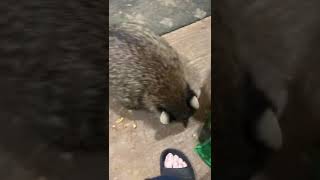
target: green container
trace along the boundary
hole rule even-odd
[[[211,131],[211,113],[210,113],[208,118],[200,133],[199,139],[199,143],[194,149],[195,151],[206,164],[211,168]]]
[[[203,161],[211,168],[211,138],[208,139],[208,140],[203,143],[198,144],[195,148],[196,153],[200,156]]]

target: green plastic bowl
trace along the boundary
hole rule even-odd
[[[211,168],[211,114],[210,112],[207,120],[203,128],[202,127],[202,131],[200,134],[199,140],[199,144],[194,148],[195,151],[206,164]]]
[[[205,163],[206,164],[211,168],[211,138],[210,138],[204,142],[197,145],[194,150],[195,150],[195,151]]]

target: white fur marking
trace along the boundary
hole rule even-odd
[[[257,131],[258,137],[261,141],[265,143],[265,145],[275,150],[281,148],[282,144],[282,135],[279,123],[278,124],[278,120],[274,112],[273,113],[270,109],[265,111],[257,125]]]
[[[193,107],[195,109],[199,109],[199,105],[200,107],[198,99],[196,96],[193,96],[190,102],[191,107]]]
[[[169,115],[164,111],[163,111],[160,116],[160,122],[163,124],[169,124]]]

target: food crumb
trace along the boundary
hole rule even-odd
[[[124,119],[125,118],[121,117],[115,121],[117,122],[115,123],[121,123]]]
[[[116,126],[117,125],[112,125],[112,128],[115,128]]]
[[[134,129],[138,127],[137,126],[136,124],[133,124],[133,127]]]

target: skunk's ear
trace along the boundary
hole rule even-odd
[[[160,122],[163,124],[169,124],[170,120],[170,118],[168,114],[169,113],[167,113],[164,111],[163,110],[160,116]]]
[[[258,121],[256,125],[256,130],[257,140],[258,140],[268,147],[275,150],[280,149],[282,146],[282,134],[278,119],[275,113],[270,109],[266,109],[259,120]]]

